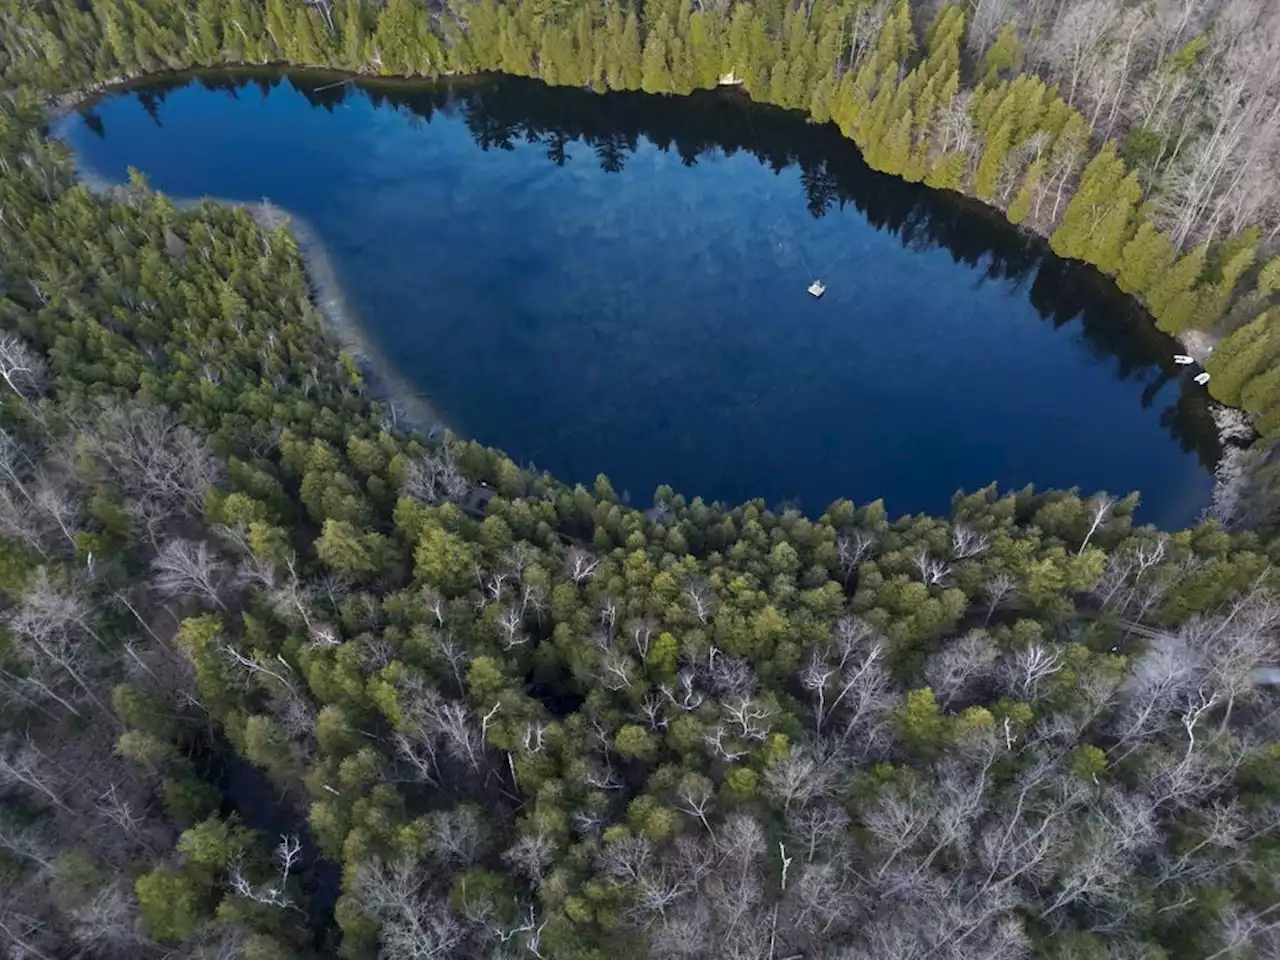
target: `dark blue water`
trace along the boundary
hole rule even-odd
[[[134,165],[170,195],[271,200],[306,217],[320,234],[370,340],[450,427],[573,482],[589,482],[601,471],[642,505],[659,483],[712,500],[791,499],[813,514],[836,498],[885,499],[891,511],[945,510],[953,491],[997,483],[1143,493],[1142,519],[1168,525],[1190,522],[1207,503],[1216,446],[1202,393],[1170,361],[1177,348],[1095,272],[1049,258],[1040,244],[964,201],[874,174],[836,132],[726,94],[679,99],[546,88],[530,81],[483,79],[456,86],[323,87],[334,78],[299,74],[291,78],[204,77],[108,96],[61,129],[87,168],[116,180]],[[815,275],[830,288],[820,301],[804,291]]]

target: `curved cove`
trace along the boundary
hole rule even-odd
[[[971,202],[872,172],[837,131],[723,91],[676,98],[591,93],[512,78],[480,77],[448,84],[353,83],[320,73],[187,75],[105,96],[60,124],[85,170],[119,181],[133,165],[169,195],[272,201],[309,220],[323,241],[369,344],[448,426],[575,483],[603,473],[640,503],[661,483],[706,499],[792,501],[814,514],[836,498],[884,499],[892,512],[945,511],[953,491],[997,483],[1143,493],[1139,519],[1171,527],[1193,521],[1208,503],[1219,446],[1203,392],[1172,360],[1178,346],[1095,270],[1055,259],[1043,244]],[[820,301],[805,293],[815,276],[829,287]]]

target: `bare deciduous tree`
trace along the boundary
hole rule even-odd
[[[20,819],[7,809],[0,807],[0,848],[18,858],[29,861],[46,871],[53,871],[58,853],[55,839],[44,825],[38,822],[31,823],[25,818]],[[7,768],[12,760],[1,761]],[[12,782],[22,782],[11,774]]]
[[[718,599],[708,583],[700,579],[695,579],[686,586],[684,595],[688,598],[694,614],[700,622],[705,624],[714,614],[717,607]]]
[[[1015,583],[1012,577],[1003,571],[997,571],[988,577],[982,584],[982,593],[987,602],[984,624],[989,624],[996,611],[1015,591]]]
[[[1032,643],[1005,656],[999,664],[999,675],[1003,686],[1023,701],[1030,702],[1035,699],[1041,683],[1062,669],[1063,661],[1058,653],[1039,643]]]
[[[536,884],[542,880],[555,855],[556,845],[551,837],[543,833],[537,833],[524,835],[510,848],[502,856],[503,861],[509,865],[514,872]]]
[[[41,801],[68,813],[73,812],[61,795],[60,775],[50,760],[29,737],[21,738],[14,734],[7,734],[0,741],[0,787],[17,786],[24,788]]]
[[[433,860],[450,867],[465,867],[474,864],[483,853],[487,840],[485,826],[476,808],[469,805],[461,805],[451,809],[434,812],[427,818],[428,830],[424,839],[424,848]]]
[[[847,534],[840,534],[836,539],[836,547],[840,571],[842,580],[847,584],[864,559],[870,556],[875,541],[871,535],[860,530]]]
[[[111,472],[117,486],[125,496],[131,513],[143,524],[153,542],[157,542],[164,528],[174,517],[199,515],[203,507],[205,491],[220,478],[221,468],[206,440],[178,421],[171,411],[141,402],[132,402],[126,405],[105,407],[94,424],[85,426],[84,431],[88,447]]]
[[[590,552],[578,546],[570,547],[566,560],[566,572],[575,584],[580,584],[589,581],[603,561]]]
[[[8,611],[4,619],[12,635],[16,654],[29,668],[20,681],[38,695],[54,700],[70,712],[79,714],[73,701],[77,694],[65,688],[69,679],[84,699],[103,709],[89,678],[102,659],[96,637],[88,623],[90,608],[84,595],[74,586],[55,583],[45,567],[40,567],[32,576],[19,603]]]
[[[405,492],[420,503],[431,505],[444,501],[459,501],[466,497],[470,484],[462,474],[453,458],[451,446],[447,443],[439,446],[436,450],[411,460],[406,467],[404,483]]]
[[[43,357],[29,347],[20,337],[4,332],[0,337],[0,376],[12,391],[23,401],[30,402],[44,389],[47,374]]]
[[[895,687],[887,669],[887,649],[883,642],[864,621],[846,616],[837,622],[834,633],[835,647],[831,659],[825,659],[816,652],[800,677],[801,684],[815,699],[815,729],[820,738],[828,733],[834,718],[842,748],[854,751],[855,755],[863,757],[876,753],[888,742],[888,711],[895,701]]]
[[[840,851],[846,844],[845,832],[850,824],[850,816],[839,806],[829,802],[824,804],[813,804],[793,811],[787,819],[788,832],[806,863],[813,863],[821,850],[826,860],[838,860]]]
[[[997,649],[985,631],[972,631],[957,639],[944,644],[941,650],[931,656],[926,665],[924,676],[944,707],[948,706],[954,701],[971,695],[975,689],[993,676],[998,653]]]
[[[219,593],[226,582],[226,566],[211,553],[206,542],[177,538],[165,542],[152,559],[153,585],[161,595],[167,598],[193,597],[223,610],[227,609]]]
[[[1116,502],[1113,498],[1105,494],[1098,494],[1089,500],[1090,518],[1090,526],[1084,538],[1078,551],[1078,555],[1082,555],[1097,530],[1110,514]]]
[[[934,586],[943,584],[951,573],[950,567],[945,563],[930,556],[926,550],[921,549],[914,559],[922,581],[927,586]]]
[[[427,882],[430,875],[410,859],[402,858],[389,863],[379,859],[366,860],[357,870],[355,893],[363,907],[380,921],[379,942],[385,960],[427,960],[454,956],[466,939],[466,928],[459,918],[453,914],[446,901],[430,892]]]
[[[411,674],[398,684],[401,698],[401,720],[396,741],[399,754],[412,765],[422,778],[435,782],[438,774],[436,763],[438,750],[448,757],[467,763],[474,771],[479,771],[485,750],[482,728],[476,723],[473,714],[462,704],[445,698],[432,688],[418,674]]]
[[[765,770],[761,782],[764,794],[776,803],[781,803],[785,815],[789,813],[794,805],[799,809],[826,795],[831,788],[833,779],[839,772],[839,766],[828,759],[819,757],[803,747],[793,745],[786,754],[772,761]]]
[[[980,555],[987,550],[990,541],[986,534],[979,533],[962,524],[955,524],[951,530],[952,556],[958,560],[965,559]]]
[[[143,953],[149,945],[140,932],[136,902],[127,883],[119,880],[101,887],[88,900],[71,911],[71,937],[86,955],[106,957],[137,957]]]

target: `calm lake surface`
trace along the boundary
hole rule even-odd
[[[836,131],[723,91],[681,98],[593,94],[514,79],[479,78],[454,85],[335,84],[332,75],[203,75],[107,96],[59,126],[86,170],[117,181],[134,165],[169,195],[272,201],[309,220],[322,239],[369,342],[449,427],[571,481],[589,483],[601,471],[642,506],[661,482],[710,500],[791,499],[814,515],[836,498],[885,499],[891,512],[944,511],[957,488],[1040,486],[1143,493],[1140,519],[1169,526],[1190,523],[1208,503],[1211,469],[1219,452],[1203,393],[1170,359],[1179,349],[1095,272],[1048,257],[1044,246],[958,199],[873,173]],[[815,275],[829,286],[821,301],[804,291]]]

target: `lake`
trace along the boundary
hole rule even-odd
[[[1218,447],[1204,391],[1171,361],[1179,347],[1095,270],[1052,258],[1045,245],[964,199],[874,173],[834,128],[748,101],[736,89],[673,98],[552,88],[524,79],[484,77],[448,84],[350,83],[323,73],[210,73],[108,94],[58,125],[85,170],[116,181],[133,165],[170,196],[272,201],[310,222],[323,243],[372,351],[451,428],[574,483],[605,473],[641,507],[660,483],[704,499],[792,501],[813,515],[841,496],[861,502],[882,496],[891,512],[946,512],[953,491],[997,483],[1143,493],[1139,519],[1173,527],[1193,522],[1208,502]],[[816,277],[829,288],[820,300],[805,291]]]

